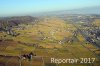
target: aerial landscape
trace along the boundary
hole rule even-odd
[[[16,1],[9,0],[5,1],[1,0],[0,3],[0,66],[100,66],[100,5],[100,1],[98,0],[93,1],[89,0],[72,0],[68,1],[64,0],[60,1],[55,0],[46,0],[42,1],[38,0],[31,0],[27,1],[23,0],[14,0]]]

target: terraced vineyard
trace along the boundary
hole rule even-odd
[[[18,26],[12,26],[14,27],[10,30],[13,32],[17,34],[16,36],[11,34],[6,33],[8,32],[2,31],[0,33],[0,66],[99,66],[100,64],[100,49],[98,48],[90,42],[86,40],[87,39],[83,36],[87,34],[80,33],[84,30],[81,30],[86,28],[82,26],[84,25],[83,24],[70,22],[69,20],[67,21],[57,17],[45,17],[43,18],[42,18],[35,23],[33,22],[26,24],[18,24]],[[62,64],[55,63],[51,63],[51,58],[56,58],[63,59],[70,58],[68,59],[75,58],[79,59],[82,58],[95,58],[96,60],[92,63],[82,63],[84,64],[77,62],[79,63],[70,64],[72,63],[60,63]],[[26,58],[23,59],[23,55],[31,53],[31,52],[35,54],[32,58],[31,60],[30,60]],[[97,19],[94,23],[97,25],[98,25],[98,21]],[[80,26],[81,24],[81,28]]]

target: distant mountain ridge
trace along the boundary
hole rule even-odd
[[[0,19],[0,29],[4,29],[3,30],[7,28],[8,27],[18,26],[20,24],[27,24],[35,21],[36,20],[38,19],[36,17],[26,16],[17,16],[15,17],[5,17]]]
[[[96,6],[98,7],[90,7],[77,9],[70,10],[66,11],[67,13],[76,14],[100,14],[100,6]]]
[[[50,16],[55,15],[70,14],[85,14],[85,15],[89,14],[93,14],[100,15],[100,6],[94,6],[96,7],[91,7],[81,8],[77,9],[67,10],[56,11],[46,12],[36,14],[34,15],[41,16],[49,16],[52,15]]]

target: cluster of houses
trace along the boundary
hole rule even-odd
[[[98,26],[96,26],[92,24],[90,25],[89,23],[87,27],[86,25],[84,26],[85,25],[81,25],[85,27],[82,27],[85,29],[81,29],[81,31],[83,35],[86,40],[87,41],[92,44],[97,45],[95,46],[100,47],[99,40],[100,42],[100,27]]]

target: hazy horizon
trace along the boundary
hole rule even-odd
[[[13,16],[24,15],[28,15],[36,13],[48,12],[52,11],[56,11],[67,10],[78,9],[90,7],[100,6],[100,0],[58,0],[60,1],[56,0],[13,0],[15,1],[9,0],[1,0],[0,3],[0,16]]]

